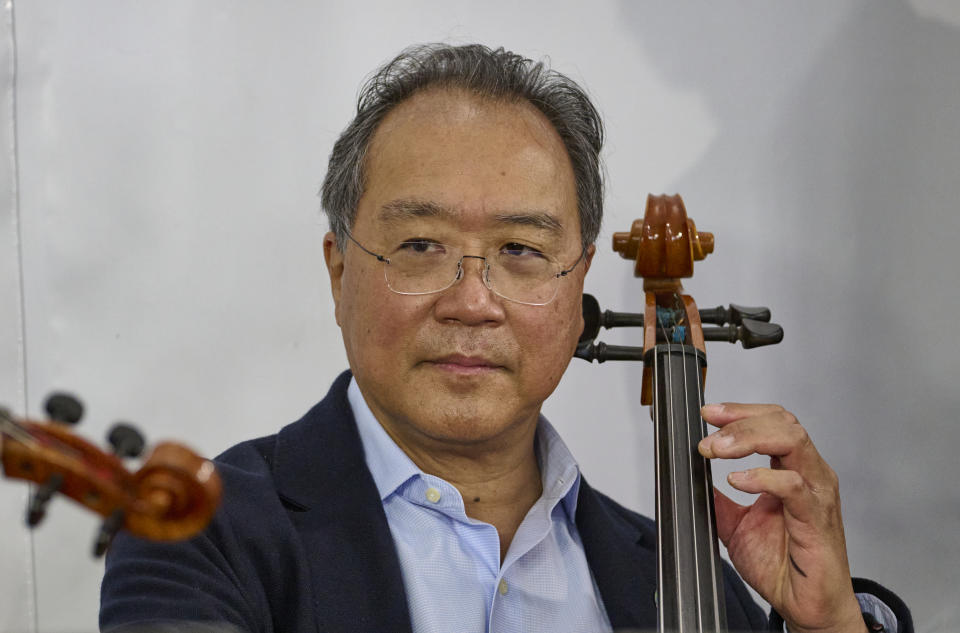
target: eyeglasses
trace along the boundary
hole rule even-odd
[[[586,254],[585,248],[570,268],[565,269],[551,257],[529,246],[518,243],[510,243],[489,252],[486,256],[468,255],[458,248],[424,239],[399,243],[388,256],[375,253],[363,246],[348,232],[347,237],[362,250],[384,264],[384,276],[389,290],[402,295],[425,295],[441,292],[451,287],[464,276],[463,263],[465,259],[478,259],[484,262],[481,277],[486,287],[502,298],[525,305],[540,306],[548,304],[555,298],[559,290],[560,280],[573,271]]]

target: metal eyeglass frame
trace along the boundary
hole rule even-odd
[[[364,252],[374,257],[384,264],[384,279],[388,289],[397,294],[409,296],[419,296],[439,293],[448,289],[458,282],[463,276],[462,260],[468,258],[484,260],[484,268],[480,276],[486,288],[503,299],[524,305],[537,306],[547,305],[555,299],[559,291],[559,283],[555,284],[555,292],[548,301],[538,303],[521,301],[504,295],[493,288],[489,279],[490,264],[487,257],[481,256],[464,254],[460,258],[456,275],[447,286],[439,289],[425,292],[404,292],[398,291],[391,287],[387,275],[386,266],[391,263],[389,258],[384,255],[376,253],[366,248],[356,240],[350,231],[346,231],[347,237]],[[571,267],[555,274],[556,280],[565,277],[576,268],[585,257],[588,248],[583,247],[580,255]]]

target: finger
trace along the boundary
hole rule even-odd
[[[749,507],[740,505],[728,497],[719,490],[714,487],[714,494],[717,534],[721,541],[726,545],[744,517],[749,511]]]
[[[705,421],[714,426],[722,426],[741,419],[763,415],[783,410],[782,406],[774,404],[755,404],[733,403],[721,403],[707,404],[701,408],[701,415]]]
[[[780,461],[784,468],[801,471],[806,476],[816,477],[827,475],[827,468],[804,428],[790,412],[779,408],[760,415],[728,423],[721,429],[703,439],[698,447],[700,453],[709,458],[737,459],[753,454],[762,454]]]
[[[814,520],[818,505],[813,493],[807,483],[798,472],[790,470],[774,470],[766,468],[756,468],[747,470],[730,473],[727,478],[730,485],[738,490],[752,494],[767,493],[779,499],[783,505],[784,509],[796,519],[802,522],[808,523]]]

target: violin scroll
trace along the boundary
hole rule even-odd
[[[187,539],[200,531],[209,523],[219,503],[223,486],[213,463],[197,455],[182,445],[170,442],[157,443],[137,472],[129,472],[121,459],[138,456],[145,447],[143,436],[131,425],[119,422],[108,434],[113,453],[105,452],[83,439],[72,434],[65,424],[75,424],[82,416],[83,409],[78,400],[64,394],[56,394],[48,399],[46,409],[53,422],[18,420],[0,408],[0,453],[5,476],[37,483],[38,488],[29,502],[26,522],[32,527],[40,522],[52,497],[58,493],[70,498],[105,518],[95,544],[95,555],[103,554],[117,530],[124,529],[139,537],[162,541]]]

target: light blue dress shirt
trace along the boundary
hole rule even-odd
[[[580,479],[579,466],[553,427],[542,415],[537,429],[536,446],[544,492],[522,521],[501,565],[499,536],[494,526],[467,517],[460,491],[441,478],[422,472],[383,429],[368,407],[353,378],[347,394],[357,424],[368,467],[378,488],[399,558],[414,633],[484,632],[565,633],[606,633],[612,630],[574,522]],[[890,608],[871,594],[856,594],[863,611],[872,613],[887,631],[897,631],[897,621]]]
[[[580,477],[577,464],[555,430],[542,416],[537,431],[537,450],[544,492],[522,521],[501,564],[499,534],[494,526],[468,517],[459,491],[446,481],[421,471],[387,434],[367,406],[354,380],[350,382],[348,396],[366,455],[366,461],[381,496],[388,523],[397,548],[414,633],[486,632],[505,633],[599,633],[612,631],[574,522]]]

